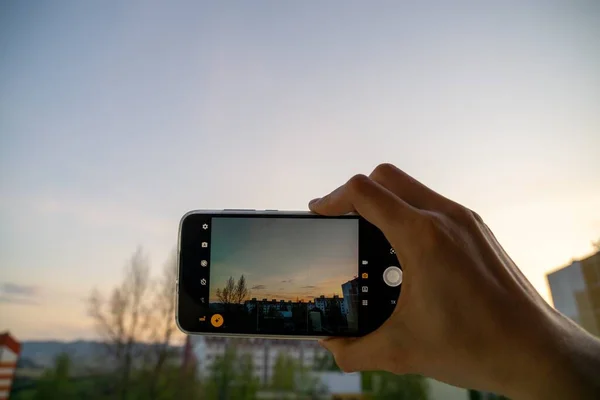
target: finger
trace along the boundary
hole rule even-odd
[[[441,211],[445,210],[447,206],[453,202],[429,188],[392,164],[386,163],[377,166],[369,176],[373,180],[412,206],[420,209],[432,211]]]
[[[388,357],[390,353],[390,343],[380,329],[363,337],[355,338],[332,338],[320,341],[320,344],[332,353],[339,368],[345,372],[353,372],[369,370],[390,370],[396,368],[390,364],[394,361]],[[398,351],[395,347],[394,352]]]
[[[314,213],[331,216],[342,215],[356,211],[367,220],[382,230],[385,235],[390,239],[399,235],[403,237],[410,237],[410,225],[420,215],[417,210],[371,179],[363,175],[356,175],[343,185],[325,197],[311,201],[308,206]]]

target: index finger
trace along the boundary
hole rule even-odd
[[[357,175],[325,197],[314,200],[309,204],[309,208],[317,214],[333,216],[342,215],[355,211],[367,220],[379,228],[389,239],[400,236],[402,239],[410,237],[409,226],[419,215],[419,211],[382,186],[365,175]]]

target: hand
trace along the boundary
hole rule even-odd
[[[392,165],[382,164],[375,169],[370,176],[358,175],[325,197],[311,201],[309,207],[315,213],[334,216],[357,212],[380,229],[396,251],[404,273],[401,293],[392,316],[377,330],[361,338],[336,338],[323,341],[322,345],[331,351],[343,371],[385,370],[400,374],[413,373],[424,375],[458,386],[489,391],[514,397],[531,398],[583,398],[595,392],[593,370],[600,371],[600,343],[553,309],[543,300],[499,244],[490,230],[477,214],[431,190]]]

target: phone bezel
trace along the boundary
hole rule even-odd
[[[199,331],[191,331],[184,328],[181,323],[180,315],[181,299],[180,290],[182,290],[181,282],[182,274],[182,259],[181,255],[183,228],[185,220],[192,216],[199,215],[207,217],[242,217],[259,218],[263,217],[270,218],[285,217],[292,218],[333,219],[356,219],[359,224],[359,254],[357,264],[361,259],[360,253],[361,243],[360,233],[364,224],[375,228],[369,223],[357,214],[353,213],[334,217],[320,215],[305,211],[252,210],[248,209],[226,209],[224,210],[195,210],[187,212],[180,220],[178,233],[177,258],[176,307],[176,323],[179,329],[183,332],[190,335],[230,337],[250,337],[274,339],[318,340],[328,337],[327,335],[316,335],[308,334],[304,335],[288,334],[269,334],[241,333],[221,332],[213,330],[207,324],[207,330]],[[360,337],[376,328],[364,325],[359,325],[359,330],[356,334],[344,335],[344,337]],[[361,316],[367,315],[368,308],[362,308],[359,303],[358,315]],[[359,278],[362,271],[360,265],[356,265]],[[390,245],[381,234],[386,245]],[[399,294],[401,284],[397,289]]]

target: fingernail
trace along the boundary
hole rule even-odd
[[[321,198],[317,198],[313,199],[309,202],[309,206],[316,204]]]

